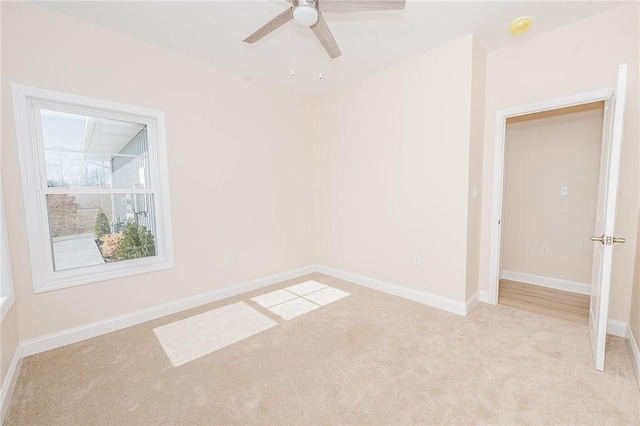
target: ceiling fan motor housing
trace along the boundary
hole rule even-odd
[[[297,23],[301,25],[307,26],[311,26],[315,24],[318,19],[318,15],[317,2],[314,0],[293,0],[293,20]]]

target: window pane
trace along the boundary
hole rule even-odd
[[[156,255],[155,218],[153,194],[48,194],[47,199],[54,269],[57,271]]]
[[[148,145],[146,127],[142,124],[60,112],[41,109],[40,114],[44,149],[47,187],[85,187],[126,189],[131,188],[149,188]]]

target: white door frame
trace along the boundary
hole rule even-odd
[[[558,98],[527,105],[498,110],[496,114],[495,137],[493,169],[493,190],[491,210],[491,221],[489,271],[489,303],[496,304],[498,300],[498,294],[500,274],[501,246],[501,222],[503,203],[504,169],[505,158],[506,124],[508,118],[591,103],[606,100],[612,95],[614,89],[608,88],[585,93]]]

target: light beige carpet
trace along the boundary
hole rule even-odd
[[[594,370],[586,326],[504,306],[482,305],[466,318],[320,275],[315,274],[34,356],[25,359],[6,421],[7,425],[56,425],[241,424],[400,424],[640,424],[640,397],[627,344],[622,338],[608,337],[605,373]],[[242,300],[279,324],[273,327],[179,367],[173,367],[154,334],[154,328]],[[254,303],[250,298],[311,279],[349,293],[351,295],[287,321]]]

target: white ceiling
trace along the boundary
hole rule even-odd
[[[244,38],[291,5],[286,0],[260,0],[250,1],[228,0],[224,1],[93,1],[43,2],[38,4],[159,46],[182,53],[236,72],[248,79],[254,79],[274,83],[293,91],[305,93],[320,93],[363,77],[473,32],[487,51],[515,43],[523,43],[529,38],[627,3],[615,1],[449,1],[408,0],[404,11],[353,12],[349,13],[324,13],[325,18],[344,55],[331,61],[309,28],[290,22],[253,45],[242,43]],[[533,27],[527,34],[516,38],[509,34],[509,23],[522,15],[532,17]],[[293,64],[295,76],[289,76]]]

